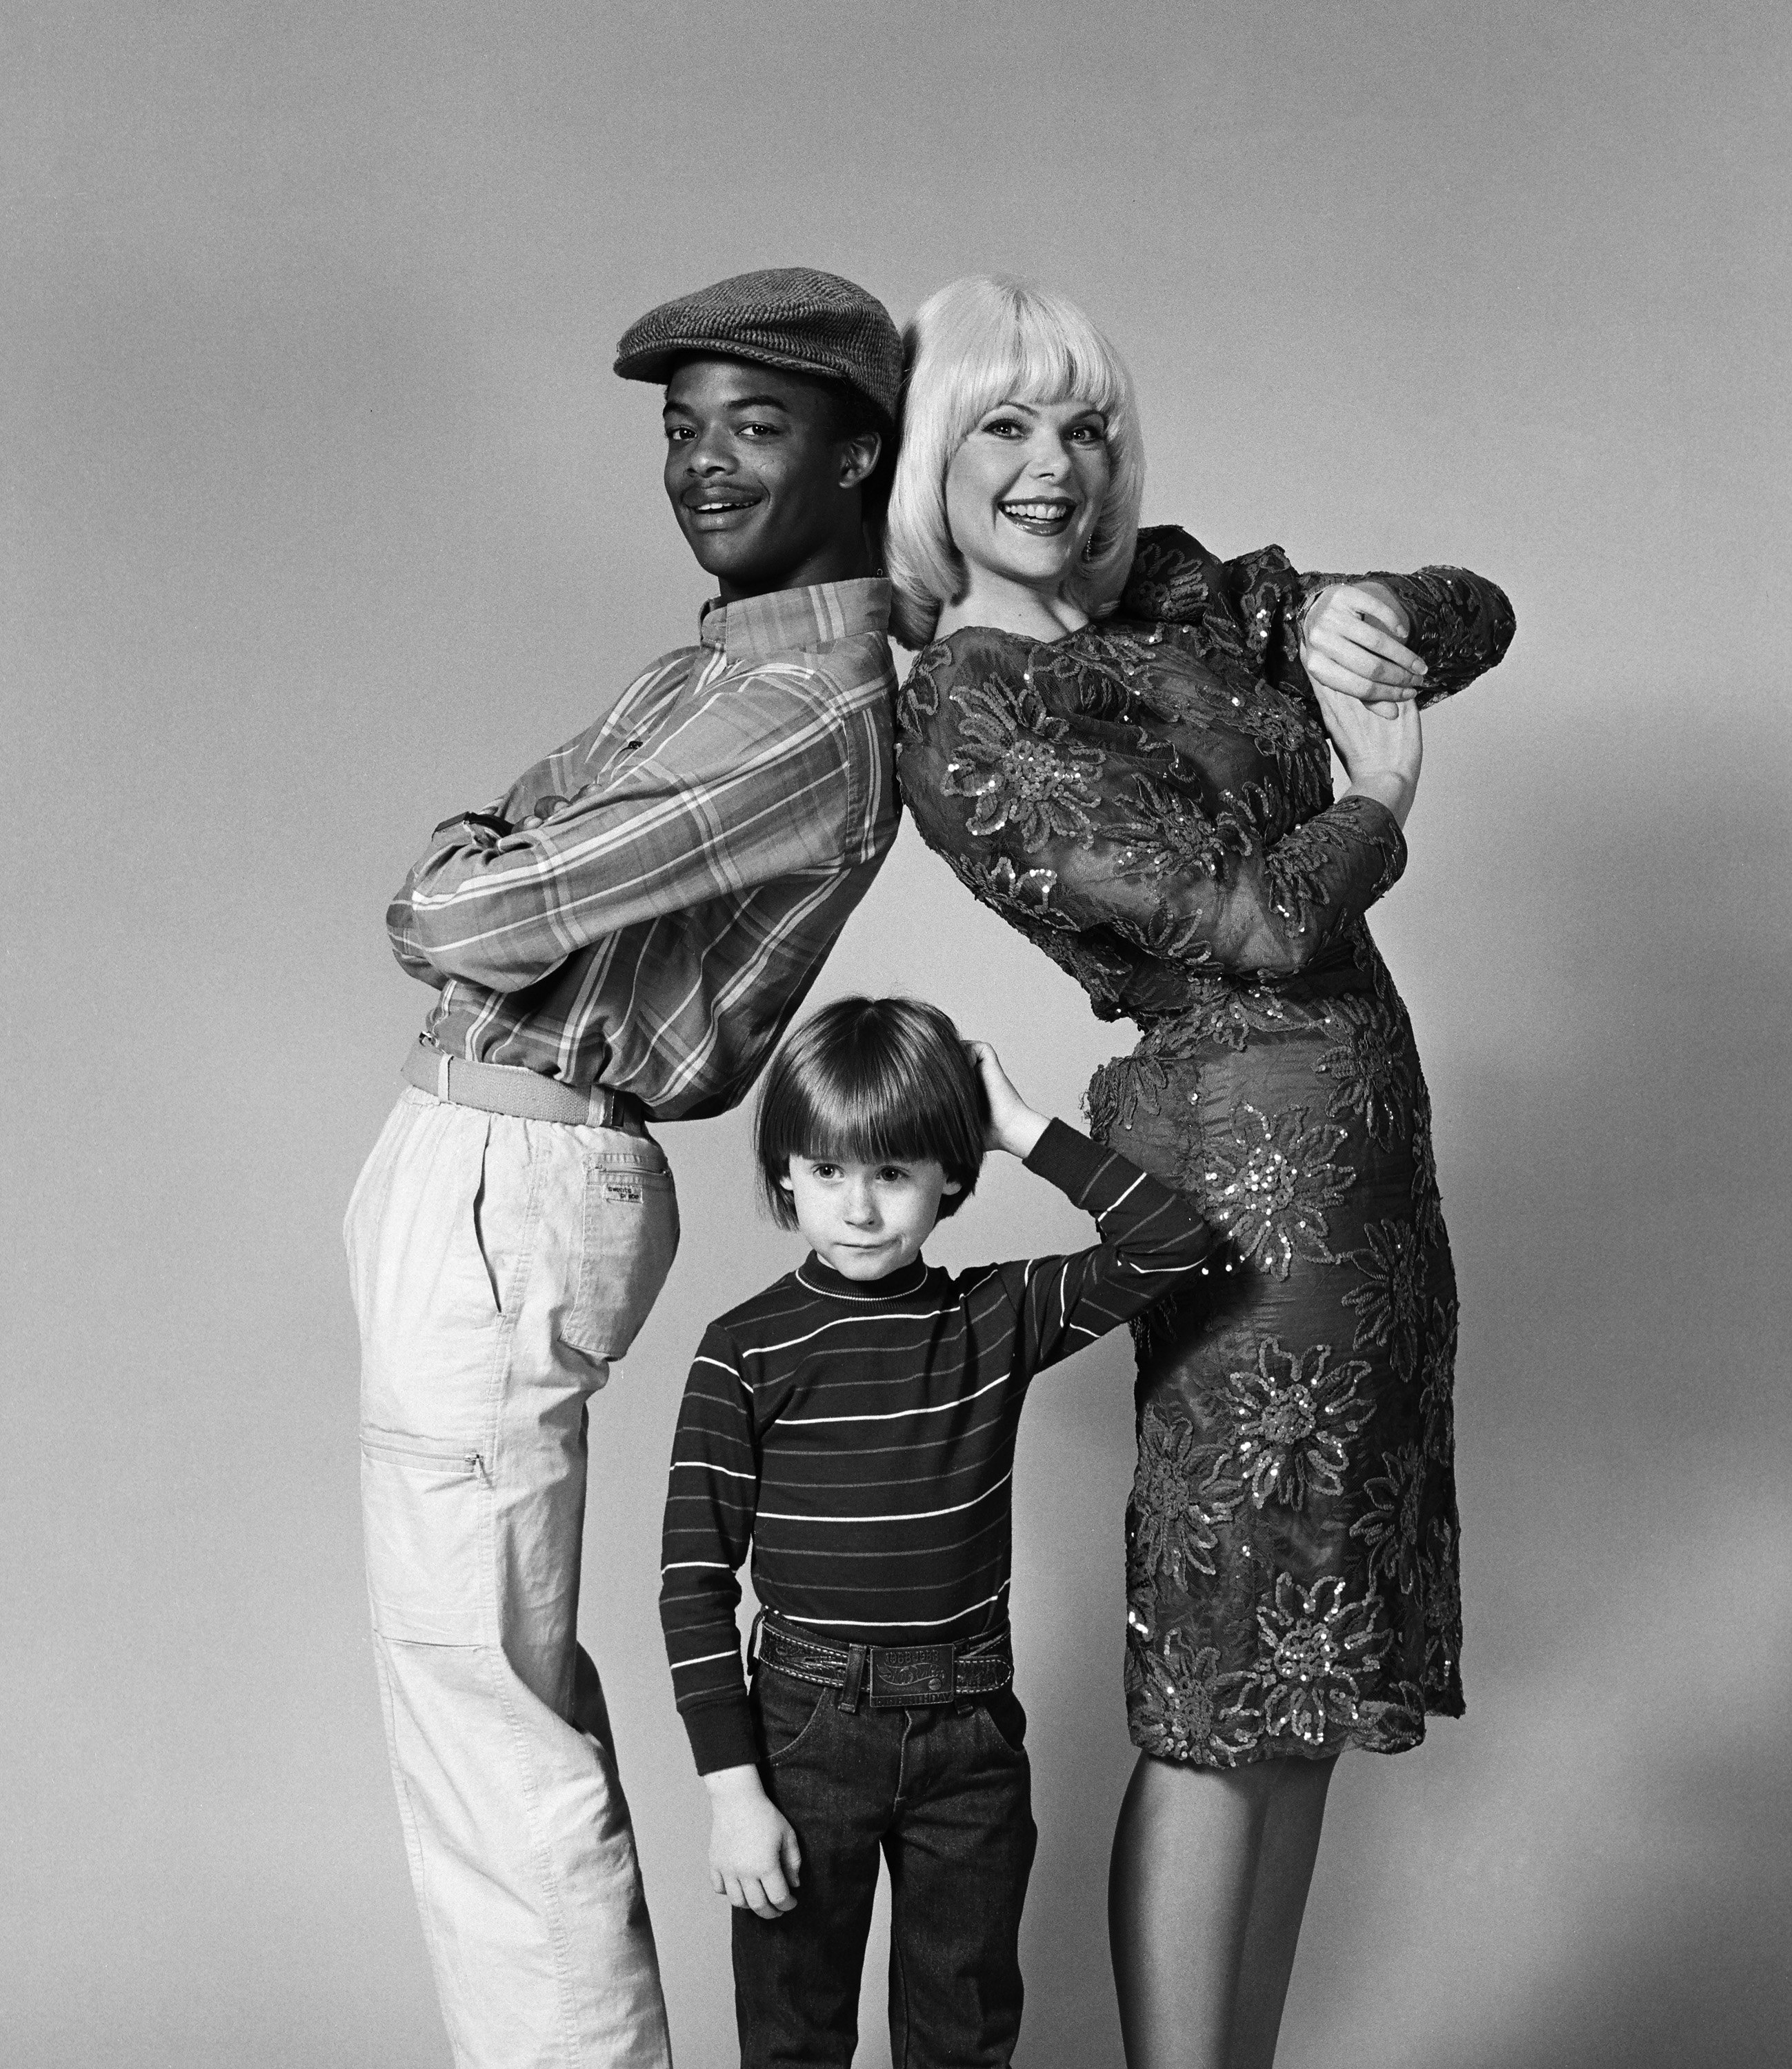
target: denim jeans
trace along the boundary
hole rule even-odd
[[[741,1910],[733,1914],[733,1953],[743,2069],[847,2068],[856,2047],[859,1983],[880,1858],[888,1863],[892,1892],[889,2016],[894,2069],[977,2069],[1010,2063],[1018,2034],[1023,1994],[1018,1956],[1018,1928],[1035,1844],[1023,1710],[1012,1691],[931,1708],[840,1710],[839,1695],[760,1664],[752,1693],[768,1789],[797,1834],[802,1856],[795,1909],[771,1921]]]
[[[389,1750],[413,1881],[458,2069],[666,2069],[669,2055],[662,1985],[598,1671],[576,1639],[590,1406],[651,1308],[673,1258],[678,1223],[671,1180],[658,1145],[623,1132],[492,1115],[413,1089],[403,1092],[358,1182],[345,1227],[362,1343],[361,1476],[369,1589]],[[621,1614],[651,1614],[645,1603],[614,1606]]]

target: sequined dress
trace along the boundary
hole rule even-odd
[[[898,696],[898,777],[918,829],[965,885],[1083,985],[1099,1017],[1136,1022],[1138,1046],[1096,1071],[1086,1098],[1092,1132],[1190,1194],[1229,1237],[1228,1254],[1193,1291],[1137,1324],[1138,1468],[1128,1512],[1127,1706],[1133,1740],[1154,1757],[1204,1766],[1416,1745],[1427,1715],[1463,1709],[1452,1397],[1458,1300],[1432,1156],[1429,1104],[1408,1018],[1363,916],[1403,870],[1406,844],[1392,814],[1370,798],[1332,798],[1328,738],[1296,654],[1298,611],[1328,575],[1297,574],[1278,547],[1221,563],[1182,532],[1143,533],[1119,614],[1050,643],[990,628],[963,628],[920,654]],[[1514,626],[1504,594],[1465,570],[1390,576],[1429,668],[1426,703],[1460,688],[1502,657]]]

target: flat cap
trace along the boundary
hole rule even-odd
[[[869,398],[892,421],[896,415],[902,361],[900,336],[880,300],[850,280],[812,268],[765,269],[729,278],[652,309],[628,328],[618,342],[614,371],[625,378],[659,383],[667,379],[678,358],[696,353],[741,359],[837,380]]]

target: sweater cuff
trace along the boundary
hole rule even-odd
[[[723,1700],[699,1704],[680,1712],[689,1739],[700,1776],[732,1767],[756,1765],[758,1752],[749,1704],[745,1689]]]

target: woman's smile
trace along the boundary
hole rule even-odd
[[[1055,401],[1001,401],[986,410],[960,445],[948,466],[945,484],[948,519],[953,540],[970,578],[966,593],[1006,588],[1055,598],[1076,569],[1099,520],[1112,475],[1104,417],[1084,398],[1071,397]]]
[[[1023,500],[1009,500],[998,502],[997,508],[1002,517],[1034,537],[1055,537],[1072,523],[1080,505],[1069,498],[1049,497]]]

